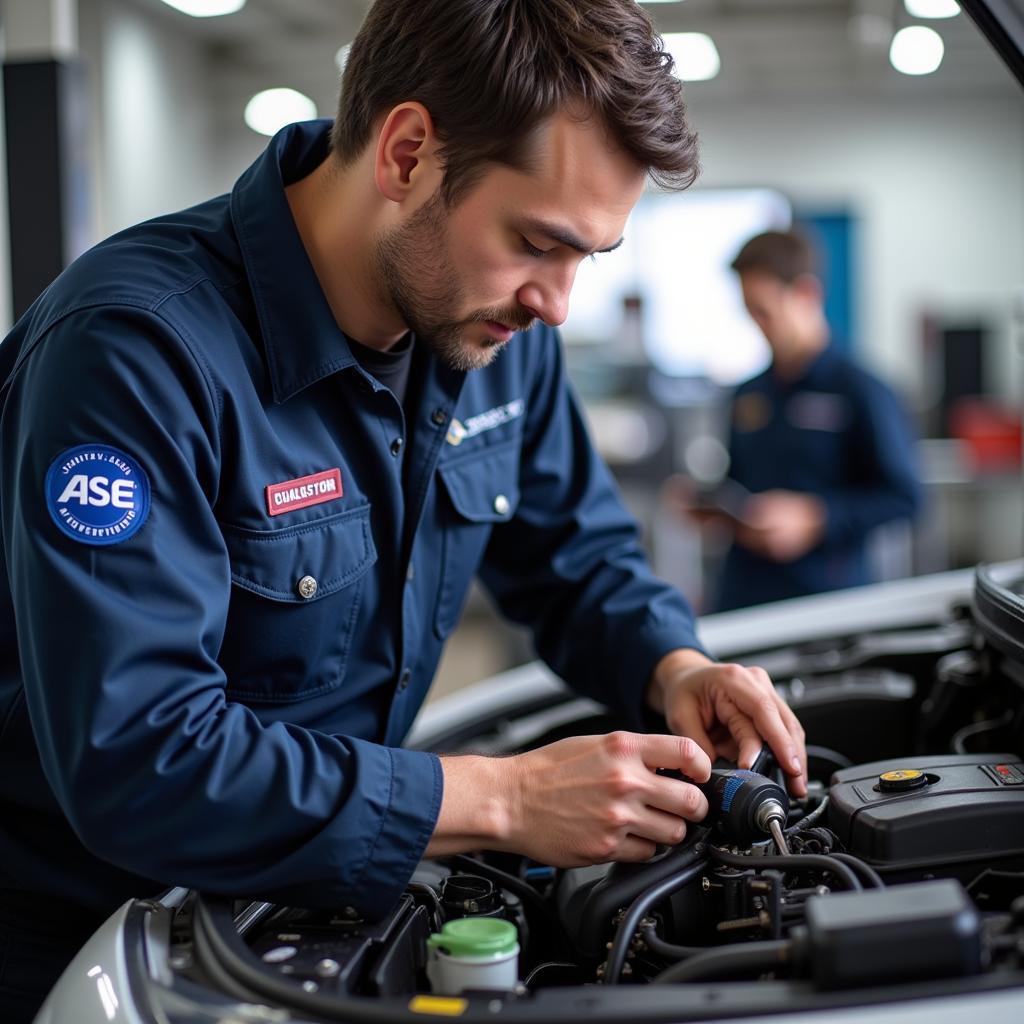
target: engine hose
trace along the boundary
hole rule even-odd
[[[875,869],[859,858],[853,855],[845,853],[834,852],[829,854],[830,858],[838,860],[850,866],[859,876],[864,881],[871,887],[880,889],[886,887],[885,882]]]
[[[862,891],[863,887],[858,877],[848,865],[830,856],[811,854],[780,856],[781,855],[765,856],[738,855],[713,847],[707,851],[712,859],[729,866],[751,869],[764,867],[794,870],[801,870],[814,868],[831,874],[841,881],[847,890]]]
[[[740,973],[761,972],[794,962],[794,945],[791,939],[755,942],[705,951],[686,960],[671,966],[653,979],[655,984],[669,984],[696,981],[707,981]]]
[[[710,831],[706,826],[690,826],[685,842],[651,861],[636,863],[618,863],[611,865],[605,877],[592,886],[588,892],[583,892],[578,921],[569,930],[578,937],[579,949],[582,955],[596,959],[605,955],[605,941],[608,935],[609,923],[622,907],[627,907],[642,894],[666,880],[677,876],[696,861],[706,859],[703,843]]]
[[[646,946],[655,954],[671,961],[679,961],[707,951],[709,947],[701,946],[686,946],[673,944],[666,941],[658,935],[656,927],[653,923],[648,923],[641,926],[640,932]]]
[[[808,759],[813,758],[820,760],[828,761],[840,769],[846,769],[854,766],[854,762],[844,754],[830,748],[818,745],[808,744],[806,747],[806,752]]]
[[[700,843],[693,849],[701,858],[680,871],[641,893],[627,909],[617,931],[605,963],[604,982],[610,985],[618,984],[629,947],[641,921],[652,906],[685,886],[706,869],[708,861],[702,856],[705,851],[705,843]]]

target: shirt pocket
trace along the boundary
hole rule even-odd
[[[225,637],[218,659],[227,676],[227,697],[251,702],[281,704],[317,696],[336,688],[343,681],[367,572],[378,558],[370,527],[370,508],[368,504],[329,517],[283,529],[260,531],[222,525],[230,559],[232,586]]]
[[[494,525],[510,520],[518,507],[520,496],[518,481],[520,452],[517,439],[501,446],[489,446],[483,450],[439,465],[438,476],[447,501],[442,501],[441,567],[434,622],[435,633],[440,640],[446,638],[458,621],[470,583],[479,565]]]

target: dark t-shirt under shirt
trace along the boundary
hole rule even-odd
[[[414,335],[408,331],[390,350],[380,350],[368,347],[348,338],[351,351],[363,369],[373,376],[378,382],[389,388],[405,408],[414,346]]]

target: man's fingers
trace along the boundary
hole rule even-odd
[[[699,782],[707,781],[710,776],[712,763],[708,751],[713,752],[714,747],[699,721],[699,715],[694,715],[700,730],[699,734],[685,721],[680,723],[685,726],[685,735],[677,736],[654,734],[643,736],[640,751],[643,762],[650,769],[666,768],[678,770]]]
[[[670,777],[660,776],[652,776],[650,790],[645,795],[645,800],[648,806],[678,818],[682,818],[692,821],[700,821],[707,815],[709,808],[708,802],[702,791],[695,786]]]
[[[677,845],[682,841],[686,833],[686,822],[679,816],[663,812],[649,806],[631,829],[631,835],[647,839],[659,844],[672,846]]]
[[[762,748],[762,739],[753,721],[738,707],[734,706],[721,716],[723,721],[739,748],[737,763],[742,768],[750,768]]]
[[[790,712],[774,690],[766,673],[760,669],[746,669],[735,665],[745,678],[735,678],[727,694],[721,693],[715,704],[718,715],[740,746],[739,761],[740,767],[748,767],[756,757],[762,741],[767,742],[780,766],[790,779],[791,789],[799,796],[805,792],[804,777],[806,768],[801,752],[803,748],[803,732],[795,718],[784,718],[783,710]]]
[[[628,835],[623,838],[611,860],[626,862],[641,862],[651,859],[657,851],[657,846],[651,840],[632,835]]]

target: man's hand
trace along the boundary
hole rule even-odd
[[[806,794],[806,754],[803,730],[793,712],[776,692],[767,673],[761,668],[711,662],[700,651],[680,649],[664,656],[654,670],[648,692],[648,702],[653,709],[664,714],[673,733],[692,738],[710,757],[721,756],[749,769],[764,742],[768,743],[787,778],[790,791],[798,797]]]
[[[511,758],[444,757],[445,789],[440,816],[426,855],[437,856],[481,846],[518,852],[555,867],[572,867],[611,861],[643,861],[654,855],[657,844],[678,844],[686,834],[686,821],[699,821],[708,813],[707,799],[696,786],[655,773],[660,768],[675,769],[701,783],[710,777],[711,761],[695,742],[683,737],[615,732],[607,735],[569,738]]]
[[[812,549],[823,536],[826,522],[825,506],[821,499],[813,495],[783,490],[772,490],[755,494],[745,504],[742,524],[737,526],[735,537],[737,543],[755,553],[777,562],[784,563],[797,559]]]

